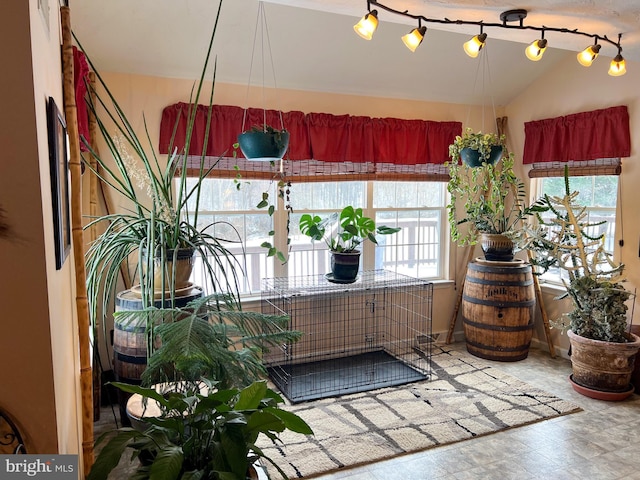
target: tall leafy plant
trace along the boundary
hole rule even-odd
[[[459,159],[453,159],[448,165],[450,177],[447,187],[450,197],[447,209],[452,239],[460,245],[476,245],[480,233],[501,234],[511,237],[517,236],[518,225],[526,217],[532,214],[536,206],[526,207],[526,192],[524,184],[514,173],[514,155],[510,152],[494,165],[485,163],[478,167],[470,167],[459,162]]]
[[[88,55],[87,60],[94,71],[100,88],[93,90],[96,101],[88,100],[88,107],[95,116],[100,137],[107,146],[108,154],[103,156],[87,145],[91,155],[95,156],[97,168],[91,168],[90,161],[85,163],[103,183],[128,200],[129,206],[126,211],[111,213],[91,220],[86,229],[98,224],[106,229],[89,247],[86,258],[87,272],[87,286],[91,316],[95,322],[99,311],[107,312],[110,299],[115,295],[121,265],[131,266],[135,276],[139,277],[142,296],[146,305],[151,305],[157,289],[173,301],[175,269],[161,276],[163,285],[154,285],[154,276],[144,272],[152,272],[156,257],[161,265],[176,265],[177,249],[192,248],[202,259],[207,279],[215,292],[227,292],[239,308],[239,277],[237,273],[242,267],[241,261],[232,254],[228,247],[230,243],[240,243],[240,237],[232,226],[227,224],[225,230],[232,233],[226,238],[218,234],[220,223],[200,224],[198,213],[203,192],[202,181],[214,167],[206,167],[205,148],[209,133],[209,121],[204,133],[203,150],[195,167],[189,169],[196,172],[194,181],[188,180],[187,169],[188,154],[193,138],[196,109],[191,108],[184,136],[186,140],[183,149],[174,148],[172,139],[166,161],[161,161],[156,154],[145,121],[145,136],[140,138]],[[204,95],[204,87],[222,5],[220,1],[200,78],[193,90],[189,104],[195,107]],[[216,71],[214,61],[211,90],[208,95],[209,113],[212,105]],[[176,123],[173,139],[178,128]]]

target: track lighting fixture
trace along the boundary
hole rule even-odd
[[[620,53],[618,53],[611,62],[608,72],[609,76],[623,76],[626,72],[626,63],[624,59]]]
[[[463,48],[465,52],[468,56],[472,58],[476,58],[479,54],[480,50],[484,47],[486,41],[487,35],[486,33],[482,33],[475,36],[471,39],[463,44]]]
[[[383,4],[377,0],[366,0],[368,12],[353,29],[363,38],[370,40],[378,24],[377,10],[371,10],[372,6],[394,14],[406,17],[418,22],[418,28],[412,29],[410,33],[402,37],[404,44],[413,52],[421,44],[427,29],[422,23],[434,23],[452,25],[473,25],[480,26],[480,34],[463,44],[464,51],[471,57],[476,58],[486,42],[487,34],[483,32],[483,27],[525,30],[530,30],[541,32],[541,38],[531,43],[525,50],[525,54],[531,61],[538,61],[543,55],[548,43],[544,36],[545,32],[586,36],[596,40],[594,44],[588,47],[577,55],[578,63],[589,67],[599,54],[601,47],[600,42],[610,44],[618,49],[617,56],[610,62],[609,75],[616,76],[624,75],[626,71],[626,63],[621,54],[622,49],[620,33],[616,42],[605,35],[594,34],[564,27],[557,27],[524,25],[524,20],[527,16],[527,9],[514,9],[505,11],[500,14],[501,23],[445,18],[429,18],[425,16],[394,9]]]
[[[597,36],[596,38],[596,43],[588,47],[582,51],[577,55],[577,59],[580,64],[586,67],[589,67],[597,57],[599,53],[601,46],[597,42]]]
[[[376,30],[378,25],[377,10],[373,10],[365,14],[362,18],[354,27],[355,32],[361,37],[367,40],[371,40],[373,35]]]
[[[525,54],[529,60],[534,61],[539,61],[542,57],[547,47],[547,41],[544,37],[544,31],[543,29],[541,39],[536,40],[529,45],[525,50]]]
[[[403,36],[402,40],[407,48],[413,52],[415,52],[416,49],[422,42],[428,27],[420,26],[411,30],[411,32]]]

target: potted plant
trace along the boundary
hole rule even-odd
[[[86,256],[87,291],[93,338],[97,338],[100,327],[104,340],[110,337],[108,317],[113,310],[113,299],[118,304],[121,271],[133,280],[125,283],[126,294],[137,292],[136,306],[140,310],[154,306],[173,308],[202,293],[199,288],[193,296],[188,272],[195,255],[201,259],[207,291],[227,295],[227,303],[232,304],[235,310],[241,310],[238,273],[242,267],[242,259],[235,256],[228,245],[241,242],[233,225],[223,222],[205,223],[198,213],[204,196],[203,181],[214,167],[205,167],[208,130],[202,140],[203,150],[200,155],[190,155],[196,115],[196,106],[204,92],[207,70],[217,27],[218,15],[215,20],[200,77],[195,86],[189,102],[194,108],[189,111],[186,128],[181,133],[185,140],[182,149],[173,148],[173,138],[166,158],[160,158],[148,133],[139,135],[87,54],[87,60],[96,75],[97,87],[88,87],[94,95],[87,96],[87,105],[95,118],[99,137],[105,146],[100,153],[85,141],[96,167],[85,157],[85,165],[117,196],[122,207],[117,211],[92,219],[85,228],[100,225],[104,230],[89,246]],[[141,314],[131,319],[138,324],[115,325],[113,366],[115,377],[125,381],[139,382],[149,356],[156,345],[150,341],[152,329],[165,319]],[[117,341],[119,331],[134,341],[129,352],[124,352],[124,343]],[[105,359],[96,358],[94,364],[106,364]],[[208,107],[212,108],[213,94],[211,89]],[[187,267],[182,280],[180,276],[184,262]],[[94,351],[97,357],[100,351],[97,347]],[[124,410],[123,398],[119,409]],[[80,49],[86,52],[76,38]],[[177,124],[173,132],[176,138]]]
[[[536,203],[554,214],[546,220],[538,213],[538,226],[526,228],[527,247],[535,253],[531,263],[537,268],[536,274],[542,274],[552,267],[557,267],[566,272],[567,278],[562,279],[566,292],[557,298],[571,297],[573,310],[552,325],[567,331],[571,345],[572,375],[570,379],[575,390],[588,396],[608,400],[621,400],[634,392],[630,384],[635,358],[640,348],[640,337],[629,332],[626,302],[632,294],[622,286],[624,265],[614,262],[609,253],[605,251],[605,234],[595,235],[588,230],[605,222],[589,223],[586,209],[575,201],[579,192],[570,190],[567,167],[565,170],[565,195],[561,197],[544,196]]]
[[[505,135],[498,135],[494,133],[489,133],[475,132],[470,128],[466,128],[462,136],[456,136],[455,140],[449,147],[449,155],[455,163],[460,159],[463,163],[471,167],[478,167],[484,164],[495,164],[500,158],[505,147]]]
[[[289,132],[285,129],[276,129],[269,125],[264,124],[254,126],[250,129],[238,135],[238,144],[243,154],[248,160],[265,161],[275,161],[283,158],[287,150],[289,143]]]
[[[459,163],[458,149],[452,149],[452,161],[448,163],[450,179],[447,186],[450,198],[447,208],[452,239],[460,245],[474,245],[480,242],[486,259],[490,261],[513,261],[515,246],[513,240],[517,235],[519,222],[536,210],[537,206],[533,205],[529,207],[525,205],[526,193],[524,183],[513,173],[514,155],[510,153],[502,158],[497,164],[483,163],[479,166],[473,167]],[[460,213],[459,204],[464,205],[464,211]],[[460,225],[466,225],[466,230],[461,230]]]
[[[346,206],[339,214],[335,213],[324,219],[316,215],[302,214],[299,224],[301,233],[308,236],[315,241],[324,240],[331,253],[331,264],[332,274],[328,279],[333,281],[346,283],[356,281],[361,251],[357,250],[358,246],[367,239],[377,245],[376,234],[385,235],[396,233],[401,229],[382,225],[377,227],[374,219],[363,216],[363,209]]]
[[[203,223],[198,215],[203,190],[202,183],[213,167],[205,168],[205,151],[200,156],[200,162],[189,166],[190,172],[196,171],[195,177],[187,175],[187,165],[196,115],[196,108],[206,80],[206,74],[217,26],[217,16],[201,73],[189,103],[194,106],[188,117],[184,147],[179,150],[169,146],[170,153],[164,161],[157,158],[151,137],[140,138],[88,55],[87,61],[95,73],[99,88],[89,87],[95,97],[87,95],[87,105],[95,118],[99,135],[106,147],[106,154],[99,154],[85,139],[85,145],[97,163],[95,169],[86,158],[84,163],[101,181],[127,203],[121,210],[92,219],[85,228],[101,225],[105,231],[89,246],[86,256],[87,289],[91,320],[94,327],[108,314],[111,302],[119,287],[118,281],[121,269],[125,270],[137,285],[137,291],[145,307],[153,305],[156,299],[173,307],[175,298],[185,287],[189,287],[188,278],[195,254],[201,258],[209,290],[228,293],[239,308],[240,303],[237,270],[242,268],[241,262],[228,248],[228,244],[241,242],[232,225],[225,223],[225,230],[230,233],[221,236],[215,233],[215,227],[225,222]],[[87,53],[76,38],[80,49]],[[203,138],[203,149],[208,142]]]
[[[141,376],[142,384],[147,386],[165,382],[197,382],[202,376],[216,381],[220,388],[243,387],[267,375],[262,362],[262,354],[272,347],[295,342],[301,337],[302,332],[288,330],[289,320],[288,315],[269,315],[257,312],[239,310],[229,295],[215,294],[192,300],[183,307],[148,308],[143,310],[119,311],[114,314],[122,323],[135,323],[141,316],[146,323],[153,326],[151,334],[158,346],[149,357],[147,366]]]
[[[250,477],[253,464],[259,459],[267,460],[279,471],[283,478],[287,478],[281,468],[261,451],[256,444],[259,435],[264,434],[274,441],[279,441],[278,434],[286,430],[307,435],[313,434],[312,430],[302,418],[279,407],[284,401],[277,393],[268,388],[265,381],[257,381],[242,389],[224,389],[215,383],[203,378],[204,387],[175,388],[162,393],[155,388],[147,388],[125,384],[114,384],[129,393],[139,395],[159,408],[160,414],[156,416],[144,416],[140,419],[147,428],[142,431],[130,428],[121,428],[113,432],[107,432],[98,439],[97,443],[107,442],[98,455],[88,475],[88,480],[105,480],[128,449],[132,451],[131,458],[137,458],[140,462],[128,478],[144,479],[151,478],[161,479],[244,480]]]

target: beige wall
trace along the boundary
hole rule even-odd
[[[621,77],[612,77],[606,74],[610,58],[600,56],[590,68],[580,66],[571,53],[565,62],[536,82],[507,107],[505,112],[509,119],[509,136],[512,150],[516,153],[517,158],[521,159],[524,145],[524,122],[626,104],[629,110],[632,145],[631,157],[623,159],[621,178],[616,240],[624,239],[624,247],[619,247],[616,242],[615,259],[626,264],[627,287],[633,291],[640,286],[640,259],[638,255],[640,232],[640,217],[637,212],[637,189],[640,184],[640,151],[635,143],[640,137],[640,99],[638,87],[640,83],[640,63],[628,63],[627,74]],[[545,297],[545,304],[549,310],[551,318],[556,318],[562,310],[568,311],[571,302],[553,300],[553,296],[559,292],[549,290]],[[560,336],[558,330],[553,330],[554,343],[568,346],[567,336]],[[520,159],[518,163],[520,176],[526,177],[529,167],[523,167]],[[636,312],[640,305],[636,297]],[[639,325],[640,319],[636,318],[634,323]],[[538,328],[538,336],[542,333]]]
[[[46,103],[48,96],[53,96],[57,104],[62,105],[58,2],[50,2],[51,9],[49,18],[42,17],[37,8],[37,0],[26,2],[17,2],[4,12],[3,27],[0,33],[0,56],[5,66],[1,81],[0,98],[3,114],[0,118],[0,142],[3,146],[0,180],[0,204],[4,208],[13,232],[11,239],[0,241],[2,323],[0,338],[3,366],[0,370],[0,406],[11,414],[24,437],[29,453],[79,453],[78,352],[73,304],[72,257],[68,258],[61,271],[55,271],[55,263],[46,117]]]

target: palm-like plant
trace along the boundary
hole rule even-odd
[[[222,388],[244,386],[265,376],[266,372],[261,359],[262,353],[272,347],[296,341],[300,338],[301,332],[288,330],[289,317],[285,315],[270,315],[248,311],[238,311],[232,298],[227,295],[212,295],[193,300],[181,308],[159,308],[151,307],[143,310],[121,311],[114,313],[119,321],[126,323],[139,323],[140,318],[153,327],[151,335],[160,345],[149,358],[147,366],[142,376],[142,382],[146,385],[175,381],[197,383],[203,377],[217,381]]]

